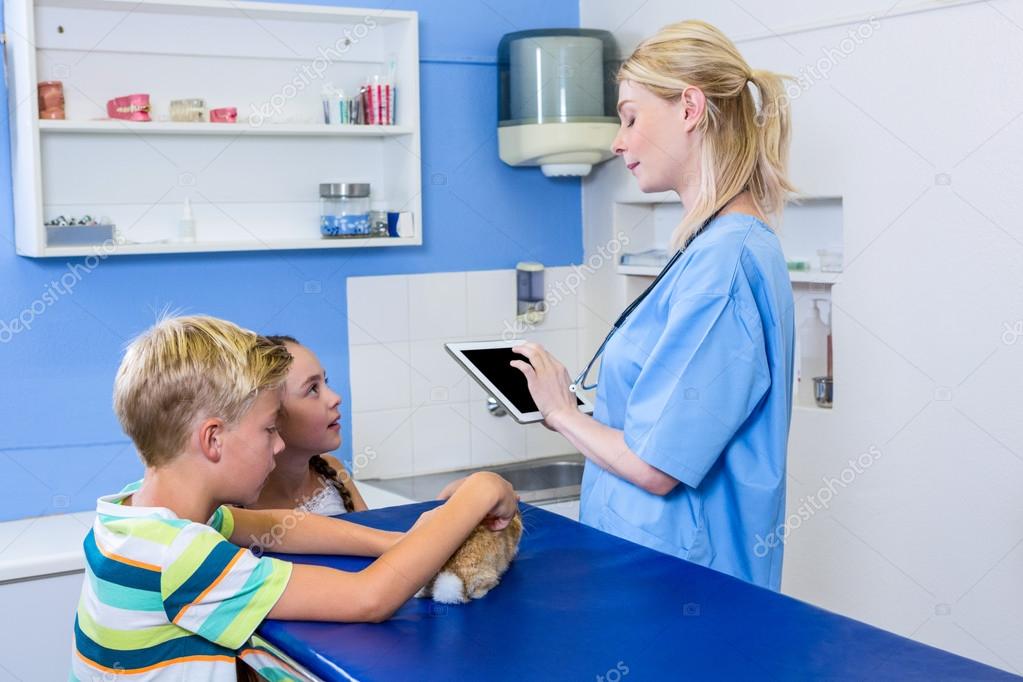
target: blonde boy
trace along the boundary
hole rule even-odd
[[[280,391],[292,359],[285,348],[231,323],[211,317],[197,316],[164,319],[129,345],[115,380],[114,408],[125,432],[132,438],[146,467],[143,480],[97,502],[97,520],[85,541],[86,575],[76,617],[71,679],[109,679],[111,674],[136,679],[236,680],[236,660],[246,658],[245,645],[263,618],[377,622],[387,619],[434,574],[481,520],[495,530],[506,525],[517,509],[516,498],[508,482],[493,474],[472,475],[442,506],[423,515],[408,533],[391,533],[312,514],[294,520],[292,510],[258,511],[227,507],[254,502],[283,445],[275,424],[281,400]],[[272,538],[271,544],[257,549],[286,553],[323,553],[381,557],[361,572],[350,573],[259,556],[243,546],[252,538]]]

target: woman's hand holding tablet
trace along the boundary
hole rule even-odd
[[[530,363],[530,356],[536,357],[543,376],[542,406],[548,413],[560,407],[570,407],[573,403],[564,400],[573,401],[578,409],[591,414],[593,407],[581,397],[569,391],[570,378],[562,365],[540,346],[521,340],[499,341],[490,341],[447,343],[445,347],[451,356],[460,363],[479,385],[492,396],[520,423],[531,423],[544,420],[545,416],[531,394],[529,380],[524,372],[533,372],[533,378],[539,375]],[[550,372],[560,368],[564,378],[564,394],[548,384]]]

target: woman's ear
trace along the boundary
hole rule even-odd
[[[681,112],[686,132],[690,132],[697,127],[703,119],[706,108],[706,98],[703,92],[699,88],[692,86],[688,86],[683,91],[680,98]]]
[[[224,434],[225,436],[224,422],[220,419],[211,418],[202,421],[198,428],[199,448],[204,456],[211,462],[215,463],[220,461],[222,455]]]

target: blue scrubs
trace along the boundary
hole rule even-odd
[[[682,482],[665,497],[652,494],[587,461],[581,491],[581,521],[606,532],[778,591],[781,581],[782,547],[762,542],[784,522],[786,453],[791,412],[794,339],[793,295],[784,257],[777,236],[762,222],[746,214],[729,214],[716,218],[693,243],[608,343],[600,368],[594,418],[624,433],[627,446],[643,460]]]

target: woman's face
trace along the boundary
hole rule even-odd
[[[680,192],[684,184],[692,185],[698,181],[699,161],[696,146],[699,134],[696,130],[696,122],[703,95],[697,88],[687,88],[681,97],[672,101],[662,99],[643,86],[624,80],[620,85],[618,108],[622,126],[612,144],[612,151],[623,158],[627,167],[636,178],[642,192],[675,190]]]
[[[319,454],[335,450],[341,443],[339,417],[340,396],[327,386],[325,373],[316,356],[304,346],[288,343],[287,347],[294,359],[286,381],[281,416],[277,425],[288,450],[312,454]]]

